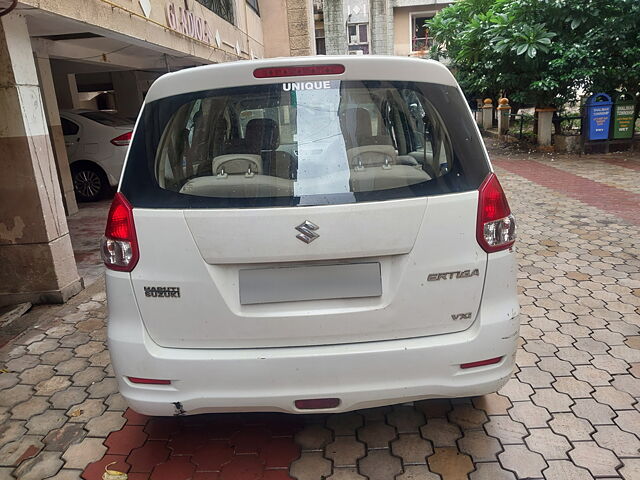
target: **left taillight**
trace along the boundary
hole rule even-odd
[[[123,193],[117,192],[114,198],[109,211],[105,233],[101,242],[101,255],[106,267],[113,270],[128,272],[132,271],[139,259],[139,252],[137,238],[134,224],[132,208]]]
[[[110,140],[110,141],[113,145],[120,146],[127,146],[130,144],[132,136],[133,131],[129,131]]]

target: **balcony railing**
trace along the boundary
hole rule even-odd
[[[433,39],[426,37],[427,38],[414,37],[412,40],[412,46],[411,51],[417,53],[428,53],[428,51],[433,45]]]

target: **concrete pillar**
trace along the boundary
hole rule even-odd
[[[484,104],[482,99],[476,99],[477,108],[476,109],[475,113],[475,117],[477,125],[481,128],[482,126],[483,110],[482,108]]]
[[[482,112],[482,128],[486,130],[491,129],[493,125],[493,106],[491,98],[486,98],[483,103]]]
[[[348,53],[347,34],[344,16],[343,0],[324,0],[323,12],[324,16],[325,43],[327,55],[344,55]]]
[[[371,41],[371,53],[381,55],[393,55],[393,9],[390,0],[370,0]]]
[[[287,0],[287,17],[289,36],[290,56],[310,56],[316,54],[315,41],[315,32],[313,16],[313,7],[312,0]]]
[[[538,116],[537,141],[539,146],[550,146],[552,143],[552,137],[553,125],[552,120],[553,116],[554,108],[541,108],[536,110]]]
[[[115,94],[116,106],[119,115],[127,117],[137,117],[143,101],[143,96],[138,84],[138,80],[136,71],[119,71],[117,72],[112,72],[111,76]]]
[[[64,211],[51,143],[46,123],[46,115],[40,92],[30,40],[25,17],[14,11],[0,18],[0,110],[0,151],[2,155],[2,172],[0,182],[0,306],[27,301],[34,303],[62,303],[82,289],[82,283],[77,271]]]
[[[59,72],[53,71],[53,78],[56,95],[58,102],[59,109],[73,109],[81,107],[77,86],[75,75],[64,72]]]
[[[505,135],[509,129],[510,119],[511,107],[508,102],[508,98],[500,98],[499,101],[499,106],[497,107],[498,113],[498,130],[500,135]]]
[[[51,142],[64,206],[67,216],[72,215],[78,212],[78,208],[75,196],[74,190],[61,123],[51,68],[50,60],[44,44],[36,44],[34,49],[37,72],[43,98]]]

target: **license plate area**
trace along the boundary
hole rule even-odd
[[[382,291],[380,263],[376,262],[280,267],[275,268],[243,269],[239,270],[239,287],[240,303],[244,305],[285,302],[381,296]]]

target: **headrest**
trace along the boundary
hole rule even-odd
[[[370,112],[364,108],[359,107],[346,109],[341,116],[341,126],[345,138],[372,137],[372,125]]]
[[[274,120],[267,118],[261,118],[257,119],[253,119],[248,122],[246,127],[245,138],[248,144],[254,147],[250,150],[276,150],[279,145],[279,130],[278,125]]]
[[[262,160],[260,155],[250,154],[226,154],[215,157],[212,162],[212,171],[214,175],[224,174],[228,175],[247,174],[262,174],[263,172]]]

